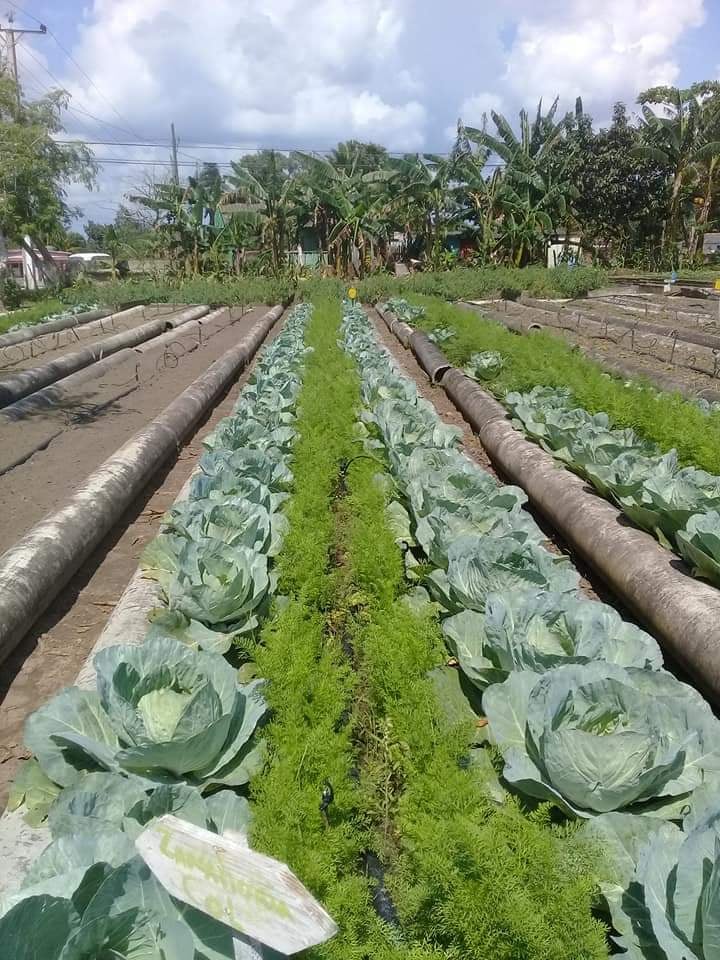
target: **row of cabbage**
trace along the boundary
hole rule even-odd
[[[614,500],[633,523],[657,536],[661,543],[676,550],[686,558],[697,574],[720,584],[720,477],[693,467],[680,467],[674,449],[664,454],[655,444],[640,437],[632,429],[615,427],[606,413],[591,414],[576,405],[569,389],[538,386],[526,393],[507,393],[505,402],[516,421],[526,433],[574,471],[588,480],[602,496]]]
[[[568,816],[586,820],[585,831],[599,837],[612,856],[612,879],[602,883],[620,945],[634,958],[716,957],[720,870],[720,806],[717,796],[720,761],[720,724],[700,694],[665,671],[656,641],[606,605],[579,596],[578,575],[567,560],[545,550],[543,534],[522,507],[526,498],[519,488],[501,485],[458,451],[459,432],[445,424],[377,344],[361,309],[346,307],[343,329],[344,345],[360,366],[364,407],[357,433],[368,453],[384,460],[392,477],[388,515],[398,539],[406,548],[406,568],[417,598],[436,603],[449,649],[471,689],[481,696],[490,738],[502,751],[504,784],[531,799],[549,801]]]
[[[286,521],[280,510],[293,480],[290,465],[304,353],[303,337],[311,306],[294,307],[283,330],[265,350],[233,410],[203,442],[206,448],[185,500],[176,504],[163,519],[161,533],[142,555],[143,570],[160,583],[162,602],[142,644],[107,647],[95,656],[96,691],[69,687],[29,717],[24,738],[35,758],[21,785],[29,800],[39,792],[53,799],[46,816],[52,841],[31,866],[21,890],[4,900],[0,922],[0,941],[7,957],[73,960],[110,956],[130,960],[216,960],[237,956],[229,928],[170,897],[135,852],[134,839],[154,819],[168,812],[218,833],[246,833],[252,812],[241,790],[265,761],[261,729],[267,712],[262,678],[247,679],[225,657],[237,639],[254,634],[267,608],[274,586],[271,562],[281,545]]]
[[[617,503],[632,522],[656,536],[662,544],[682,555],[697,575],[720,586],[720,477],[693,467],[680,467],[675,449],[663,454],[657,445],[642,438],[632,429],[614,427],[607,413],[591,414],[575,404],[569,389],[538,386],[525,393],[510,392],[503,399],[518,426],[571,469],[589,481],[601,495]],[[477,381],[492,381],[504,367],[504,358],[496,350],[473,353],[462,370]],[[424,314],[424,309],[397,298],[386,305],[408,324]],[[441,344],[456,334],[450,326],[441,326],[430,332],[430,339]],[[703,408],[712,413],[712,406],[705,401]]]

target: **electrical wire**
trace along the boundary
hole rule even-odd
[[[141,135],[131,129],[131,122],[119,112],[115,106],[106,96],[93,80],[60,41],[48,25],[45,23],[46,31],[63,53],[70,61],[98,94],[113,111],[120,120],[128,125],[127,131],[134,137],[142,139]],[[43,21],[27,10],[21,7],[13,0],[8,0],[12,7],[40,25],[43,25]]]
[[[85,115],[94,120],[98,123],[126,134],[129,133],[133,136],[136,136],[131,130],[106,121],[96,116],[89,111],[73,104],[69,104],[66,109],[71,112]],[[22,48],[24,53],[28,54],[33,61],[56,83],[60,89],[64,89],[62,83],[42,62],[34,53],[26,43]]]

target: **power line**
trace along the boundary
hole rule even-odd
[[[83,113],[98,123],[113,129],[116,129],[123,133],[130,133],[132,136],[136,135],[130,130],[116,125],[97,117],[93,114],[81,107],[69,104],[66,109],[72,112]],[[33,52],[30,47],[24,45],[23,49],[40,68],[57,84],[60,89],[64,89],[62,83],[42,62]]]
[[[113,111],[118,118],[123,122],[129,124],[126,132],[130,132],[132,136],[140,138],[142,137],[130,128],[130,121],[120,113],[114,105],[64,46],[50,28],[46,26],[48,35],[53,39],[59,48],[99,95]],[[13,0],[7,1],[17,10],[36,22],[41,23],[39,19],[28,11],[22,8]]]
[[[290,147],[264,146],[247,146],[240,144],[191,144],[183,143],[184,149],[209,150],[221,150],[248,153],[255,153],[267,151],[273,151],[277,153],[308,153],[328,156],[335,152],[335,148]],[[152,147],[169,149],[171,145],[170,141],[152,140],[122,141],[88,141],[86,143],[93,146],[107,145],[133,147]],[[385,150],[387,155],[393,157],[401,157],[427,154],[437,156],[447,157],[451,156],[451,151],[421,150]]]

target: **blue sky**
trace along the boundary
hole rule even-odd
[[[579,93],[598,124],[606,121],[617,98],[632,104],[640,88],[660,83],[687,83],[717,77],[720,60],[720,0],[495,0],[204,0],[17,0],[16,23],[26,27],[44,20],[54,35],[24,41],[19,49],[20,73],[30,96],[61,83],[73,96],[65,124],[70,135],[94,140],[167,142],[171,119],[176,122],[187,172],[198,158],[228,161],[238,154],[221,146],[326,148],[345,137],[376,140],[395,150],[448,150],[458,115],[469,124],[480,124],[483,111],[496,108],[512,118],[523,104],[533,109],[542,95],[548,103],[560,93],[562,109],[571,109]],[[146,175],[157,178],[167,174],[167,147],[128,147],[117,143],[95,147],[103,166],[97,191],[90,196],[80,189],[72,196],[92,219],[110,219],[121,197]],[[13,1],[2,0],[0,10],[12,9]]]

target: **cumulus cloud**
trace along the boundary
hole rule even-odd
[[[186,139],[246,141],[264,137],[299,137],[311,147],[315,137],[326,143],[342,137],[373,137],[402,148],[419,146],[424,135],[425,109],[409,92],[409,73],[397,94],[384,78],[383,66],[397,54],[406,15],[406,0],[266,0],[261,6],[251,0],[215,0],[211,3],[181,3],[171,0],[95,0],[81,31],[75,54],[101,90],[108,91],[142,133],[166,129],[170,119],[176,119]],[[91,85],[71,81],[69,89],[93,111],[105,111],[107,107]]]
[[[554,0],[530,8],[523,4],[502,83],[525,103],[544,97],[551,100],[557,95],[567,102],[579,95],[592,107],[608,116],[613,102],[618,99],[632,100],[641,89],[658,84],[672,84],[677,81],[680,70],[676,55],[676,45],[687,29],[700,26],[705,18],[703,0],[625,0],[606,0],[601,5],[594,0],[577,0],[572,4]]]
[[[339,139],[355,138],[380,141],[393,150],[449,150],[458,116],[474,127],[494,108],[513,118],[521,105],[532,109],[542,95],[547,104],[560,94],[563,110],[571,108],[578,94],[600,124],[608,119],[615,99],[632,103],[641,88],[680,80],[679,50],[689,31],[703,24],[704,0],[542,0],[507,0],[494,6],[468,0],[410,0],[252,0],[89,0],[72,46],[74,56],[96,83],[93,87],[65,61],[67,86],[78,110],[67,118],[70,131],[94,137],[126,137],[129,129],[147,139],[165,139],[173,119],[184,144],[234,144],[308,148],[332,146]],[[120,176],[137,178],[140,168],[103,169],[103,196],[116,190]],[[116,125],[115,129],[93,125],[88,113]],[[122,121],[108,109],[108,96],[126,119]],[[204,160],[211,156],[207,146],[195,152]],[[223,161],[236,157],[225,151]]]

